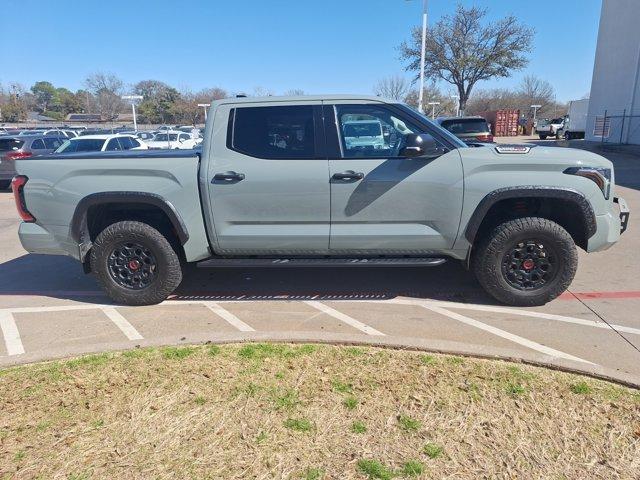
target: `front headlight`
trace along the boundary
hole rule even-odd
[[[610,195],[611,181],[611,168],[599,167],[570,167],[563,172],[567,174],[581,176],[592,180],[599,188],[602,192],[606,200],[608,200]]]

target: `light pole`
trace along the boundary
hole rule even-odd
[[[421,50],[420,73],[420,81],[418,105],[418,109],[420,113],[424,113],[424,89],[425,67],[425,50],[426,44],[427,22],[428,0],[423,0],[422,27]]]
[[[209,103],[201,103],[196,106],[204,108],[204,114],[205,124],[207,120],[207,108],[211,106],[210,105]]]
[[[143,96],[137,95],[127,95],[120,97],[124,100],[128,100],[131,102],[133,117],[134,129],[137,133],[137,124],[136,111],[135,106],[137,101],[143,100]]]
[[[460,96],[458,95],[451,95],[451,98],[455,98],[457,100],[456,105],[456,117],[459,117],[460,115]]]
[[[432,109],[432,119],[436,118],[435,117],[435,107],[436,105],[440,105],[440,102],[428,102],[428,105],[431,105]]]
[[[532,107],[534,109],[533,118],[534,124],[535,124],[537,117],[537,109],[542,107],[542,105],[531,105],[531,109]]]

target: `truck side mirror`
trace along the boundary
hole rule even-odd
[[[433,157],[438,156],[444,153],[444,149],[440,148],[434,138],[428,134],[409,134],[404,137],[405,146],[400,149],[399,155],[402,157],[412,158],[417,157]]]

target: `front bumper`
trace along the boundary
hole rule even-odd
[[[614,197],[614,203],[617,203],[620,211],[620,234],[624,233],[627,229],[629,220],[630,212],[629,208],[626,202],[623,198],[619,197]]]

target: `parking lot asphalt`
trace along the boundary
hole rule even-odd
[[[640,254],[640,227],[633,212],[640,212],[640,156],[621,151],[603,153],[616,164],[618,187],[615,194],[625,197],[632,211],[630,227],[618,244],[608,251],[589,255],[581,251],[578,273],[569,291],[560,298],[543,307],[523,309],[500,306],[484,294],[471,275],[456,262],[430,268],[420,268],[206,269],[190,267],[176,295],[159,306],[134,308],[111,305],[91,276],[84,275],[80,265],[71,258],[28,254],[20,246],[17,235],[19,221],[10,192],[0,192],[0,367],[88,353],[155,345],[258,340],[360,343],[510,359],[583,372],[640,386]],[[565,147],[565,142],[537,142]],[[583,143],[573,141],[571,146],[586,148]]]

